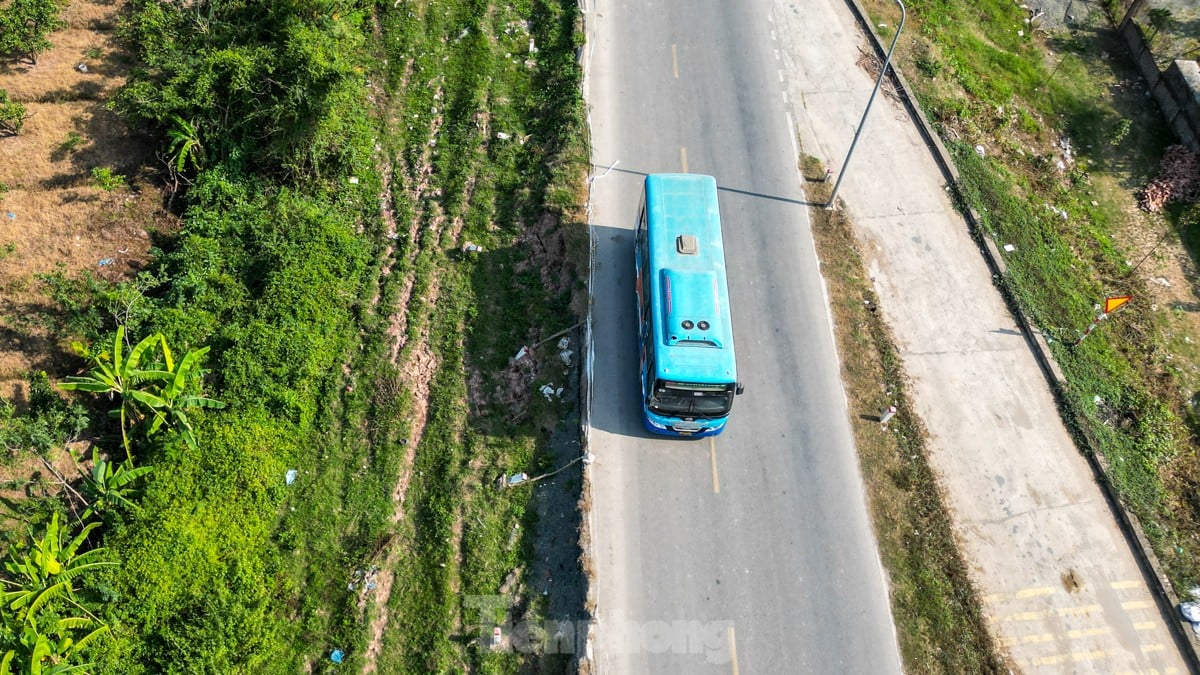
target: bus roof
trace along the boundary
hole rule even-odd
[[[692,174],[654,174],[646,177],[645,188],[649,273],[647,280],[657,312],[652,317],[656,345],[656,374],[660,379],[698,383],[736,383],[736,367],[716,184],[712,177]]]

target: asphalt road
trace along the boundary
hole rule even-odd
[[[709,0],[618,2],[600,0],[589,4],[588,92],[596,166],[591,218],[596,249],[593,281],[590,431],[593,491],[592,527],[598,623],[592,655],[600,673],[887,673],[901,670],[884,581],[868,520],[826,307],[796,165],[796,150],[777,68],[768,3]],[[738,399],[727,431],[716,439],[686,440],[651,438],[639,421],[632,232],[645,173],[678,171],[712,174],[719,184],[739,374],[748,391]]]

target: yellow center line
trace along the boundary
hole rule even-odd
[[[728,630],[730,648],[732,671],[733,675],[738,675],[739,673],[736,645],[735,632],[734,627],[731,625]]]
[[[687,164],[687,158],[686,147],[681,147],[681,157],[682,173],[688,173]]]
[[[719,484],[715,450],[715,442],[714,438],[710,436],[710,452],[712,471],[713,489],[715,494],[719,494]]]
[[[672,44],[671,47],[672,52],[673,72],[675,79],[679,79],[679,72],[677,54],[677,48],[676,44]]]

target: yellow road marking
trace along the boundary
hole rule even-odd
[[[710,452],[712,473],[713,489],[715,494],[719,494],[719,485],[718,474],[715,451],[715,442],[714,438],[710,436]]]
[[[681,147],[681,157],[682,173],[688,173],[687,162],[687,158],[686,147]]]
[[[1097,604],[1091,604],[1075,607],[1069,607],[1056,609],[1057,614],[1061,616],[1065,616],[1069,615],[1080,616],[1093,613],[1100,610],[1100,606]]]
[[[1046,613],[1038,611],[1029,611],[1010,614],[997,617],[997,623],[1003,623],[1011,621],[1035,621],[1045,618]]]
[[[1128,601],[1122,603],[1121,606],[1124,609],[1146,609],[1154,607],[1154,603],[1150,601]]]
[[[1006,614],[997,616],[994,620],[997,623],[1003,623],[1013,621],[1033,621],[1042,619],[1055,614],[1059,616],[1084,616],[1100,610],[1099,604],[1091,604],[1077,607],[1067,607],[1050,610],[1029,611]]]
[[[671,47],[672,52],[673,72],[675,79],[679,79],[679,74],[677,54],[677,48],[676,44],[672,44]]]
[[[1097,660],[1111,656],[1116,653],[1112,650],[1094,650],[1085,652],[1072,652],[1065,654],[1059,654],[1033,658],[1031,661],[1033,666],[1044,666],[1060,664],[1068,660],[1076,662]]]
[[[1152,621],[1145,622],[1135,622],[1133,625],[1136,631],[1142,631],[1155,630],[1157,626],[1157,623]]]
[[[1024,589],[1016,592],[1015,597],[1018,599],[1022,599],[1050,595],[1054,593],[1054,588],[1050,587],[1034,587],[1030,588]]]
[[[1142,585],[1142,582],[1134,580],[1127,580],[1123,581],[1116,581],[1111,583],[1111,588],[1118,590],[1132,588],[1136,588]]]
[[[1164,651],[1166,648],[1164,644],[1158,643],[1147,645],[1142,645],[1140,648],[1142,652],[1157,652]]]
[[[1018,644],[1037,644],[1050,642],[1056,640],[1059,634],[1052,633],[1043,633],[1014,637],[1006,637],[1001,640],[1005,646],[1014,646]],[[1111,631],[1106,627],[1066,631],[1066,637],[1070,639],[1077,639],[1107,634]]]
[[[729,641],[730,645],[731,662],[733,675],[738,675],[739,673],[736,645],[735,632],[734,627],[731,625],[728,630]]]

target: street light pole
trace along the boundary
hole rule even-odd
[[[901,18],[878,77],[843,164],[838,174],[838,178],[825,208],[830,209],[834,208],[836,197],[847,167],[860,136],[874,99],[887,72],[892,54],[904,25],[906,16],[906,10],[902,0],[895,0],[901,10]]]

